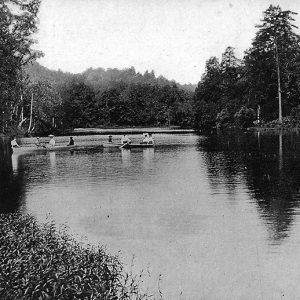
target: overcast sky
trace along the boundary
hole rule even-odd
[[[39,62],[48,68],[76,73],[82,72],[90,67],[115,68],[123,69],[133,66],[140,72],[153,69],[156,75],[162,75],[170,79],[174,79],[181,83],[197,83],[204,71],[206,60],[211,56],[220,57],[227,46],[235,47],[237,56],[242,58],[244,50],[249,48],[256,31],[255,26],[262,17],[262,12],[267,9],[270,4],[279,5],[284,9],[288,9],[300,13],[300,0],[282,0],[274,2],[267,0],[42,0],[39,16],[39,32],[37,36],[38,43],[36,47],[43,51],[45,55]],[[300,27],[300,17],[295,15],[295,24]]]

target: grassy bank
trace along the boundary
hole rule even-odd
[[[149,299],[146,295],[141,294],[137,282],[123,271],[122,265],[116,256],[107,255],[102,247],[84,246],[67,233],[66,229],[57,229],[53,223],[38,225],[33,217],[28,215],[12,214],[0,214],[0,299],[118,299]]]

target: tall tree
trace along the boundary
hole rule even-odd
[[[9,123],[17,122],[19,120],[13,120],[13,116],[20,98],[22,77],[22,67],[40,55],[40,52],[32,50],[31,46],[32,46],[34,42],[32,35],[36,32],[37,28],[36,24],[38,11],[40,4],[40,0],[1,0],[0,3],[0,100],[0,110],[2,113],[2,120],[1,125],[3,132]]]
[[[295,87],[296,78],[295,63],[300,54],[299,37],[294,31],[295,26],[291,23],[295,20],[291,17],[296,13],[288,10],[284,11],[278,6],[271,5],[264,13],[262,24],[255,26],[259,29],[250,49],[246,52],[245,61],[248,75],[249,91],[253,103],[261,106],[263,115],[267,119],[275,119],[277,114],[280,122],[282,119],[282,112],[289,113],[290,108],[295,105],[299,97],[299,93]],[[273,100],[277,98],[278,104]]]
[[[195,125],[196,129],[207,128],[215,125],[215,121],[219,108],[220,104],[220,100],[222,93],[221,87],[222,81],[220,63],[216,57],[211,57],[206,63],[206,70],[204,74],[195,91],[194,97],[195,113]]]

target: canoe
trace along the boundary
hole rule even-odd
[[[154,144],[136,144],[133,143],[129,144],[125,144],[122,148],[126,149],[137,148],[154,148]]]
[[[92,150],[102,148],[102,146],[100,145],[71,145],[73,146],[62,145],[64,146],[44,147],[29,146],[25,147],[26,146],[19,148],[13,148],[13,153],[19,154],[25,153],[40,152],[44,152],[63,151],[71,151],[88,150]]]
[[[106,142],[108,143],[103,143],[103,147],[106,148],[118,148],[123,145],[120,143],[112,143]]]

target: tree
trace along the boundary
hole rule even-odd
[[[80,78],[78,79],[74,79],[69,85],[65,86],[61,95],[62,99],[63,119],[63,124],[64,128],[89,127],[97,125],[98,121],[97,115],[97,111],[95,111],[96,104],[95,103],[95,95],[92,89],[88,86],[84,84]]]
[[[256,118],[256,114],[254,110],[252,108],[248,108],[244,106],[240,108],[240,110],[235,113],[234,117],[236,121],[237,125],[243,128],[253,126],[253,122],[254,122]]]
[[[13,116],[16,110],[16,107],[21,99],[22,83],[23,76],[22,71],[22,67],[34,59],[41,55],[41,53],[32,49],[31,47],[34,42],[32,35],[36,32],[37,28],[36,24],[37,18],[37,14],[40,4],[40,0],[2,0],[0,3],[0,100],[0,107],[2,114],[2,119],[1,126],[3,131],[9,126],[7,125],[14,123]]]
[[[284,11],[278,6],[271,5],[264,13],[261,25],[257,25],[258,31],[250,49],[246,53],[245,60],[249,84],[249,92],[255,104],[261,106],[266,119],[270,119],[275,118],[277,110],[280,123],[282,119],[282,110],[287,114],[298,100],[299,92],[295,87],[295,79],[296,73],[295,71],[296,61],[300,53],[299,40],[299,36],[292,31],[297,27],[292,24],[294,12],[288,10]],[[278,98],[278,107],[274,102],[274,98]],[[282,102],[282,94],[285,98]]]
[[[202,77],[201,81],[199,82],[194,95],[195,117],[195,125],[194,125],[196,129],[206,128],[214,126],[217,114],[219,110],[220,103],[219,101],[221,97],[222,93],[221,87],[222,81],[221,70],[219,62],[216,57],[211,57],[206,63],[206,71]]]
[[[29,85],[24,93],[27,113],[31,118],[29,118],[29,125],[26,121],[28,135],[29,134],[34,131],[40,134],[47,134],[56,132],[62,125],[61,123],[62,115],[62,108],[61,98],[56,88],[48,82],[44,81],[44,82],[41,81],[36,83]]]

